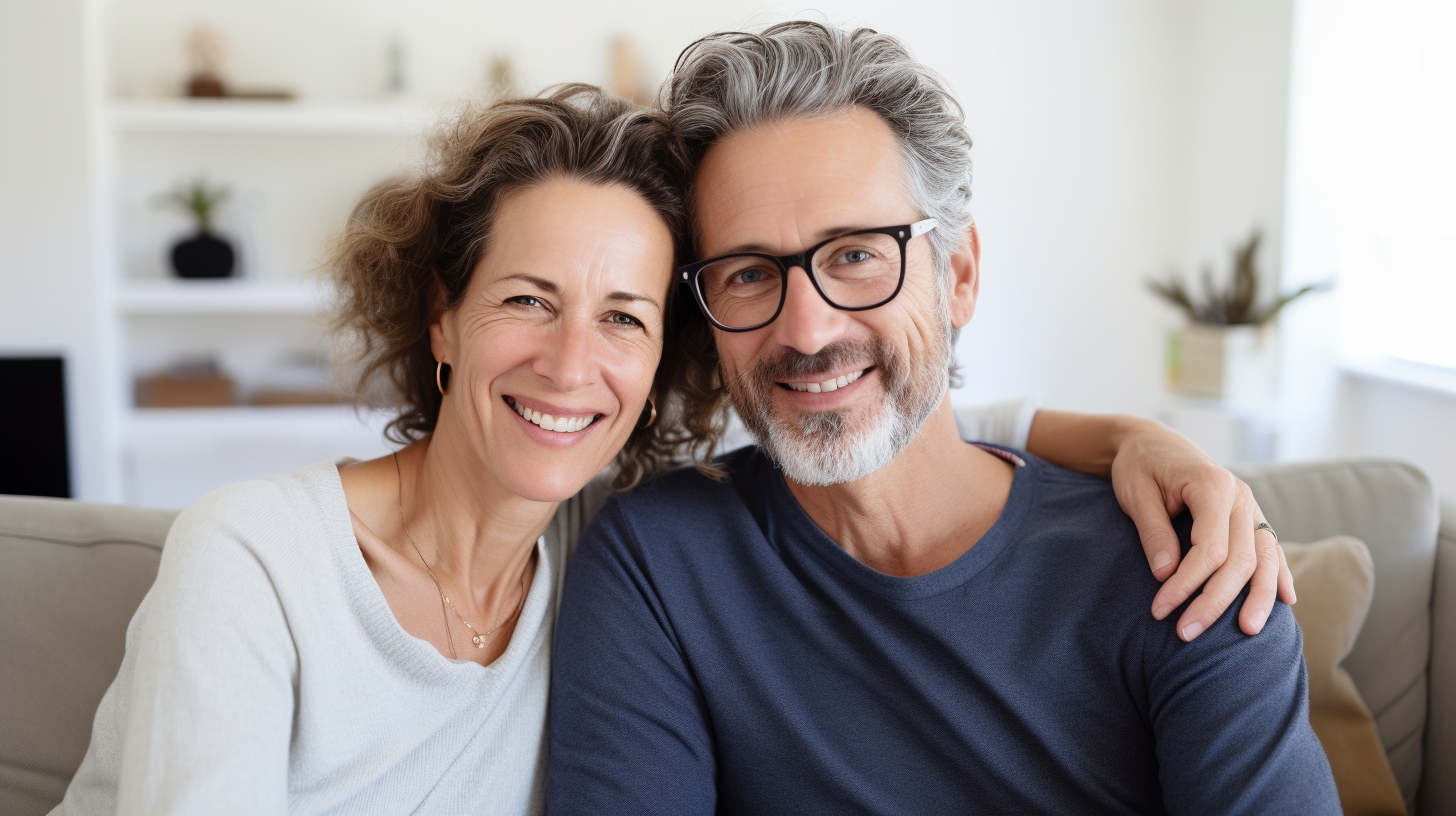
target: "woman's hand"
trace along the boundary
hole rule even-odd
[[[1186,609],[1175,626],[1181,639],[1189,642],[1207,629],[1230,605],[1247,583],[1251,589],[1239,613],[1240,628],[1249,635],[1260,633],[1277,597],[1292,605],[1296,598],[1291,574],[1281,548],[1269,530],[1254,530],[1265,519],[1247,486],[1180,435],[1152,420],[1118,416],[1093,416],[1039,410],[1032,425],[1028,450],[1060,466],[1110,478],[1120,504],[1136,525],[1153,574],[1163,585],[1153,600],[1152,613],[1160,621],[1203,587],[1203,591]],[[1190,551],[1181,559],[1181,547],[1170,520],[1187,508],[1193,519]]]

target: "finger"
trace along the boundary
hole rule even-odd
[[[1179,637],[1186,641],[1191,641],[1213,624],[1238,596],[1255,572],[1258,565],[1253,533],[1254,521],[1251,507],[1241,501],[1227,520],[1229,544],[1227,557],[1207,581],[1202,592],[1185,610],[1176,627]]]
[[[1153,575],[1158,581],[1163,581],[1173,574],[1180,558],[1181,548],[1179,540],[1172,526],[1167,505],[1155,481],[1149,480],[1138,480],[1125,496],[1119,496],[1119,502],[1136,527]]]
[[[1204,489],[1190,494],[1187,500],[1188,509],[1193,518],[1190,550],[1183,558],[1176,571],[1159,590],[1153,601],[1153,612],[1155,619],[1161,620],[1175,608],[1187,601],[1224,562],[1228,552],[1230,517],[1233,513],[1235,495],[1231,483],[1226,490],[1223,485],[1208,486]]]
[[[1293,577],[1284,552],[1281,545],[1279,549],[1280,569],[1278,598],[1287,604],[1292,605],[1297,602],[1297,596],[1295,590]]]
[[[1254,574],[1250,582],[1250,590],[1240,610],[1239,619],[1241,630],[1248,635],[1255,635],[1262,631],[1275,602],[1282,565],[1281,551],[1274,536],[1267,529],[1254,531],[1253,539],[1255,543],[1257,562]],[[1256,523],[1262,523],[1262,516],[1255,515]]]

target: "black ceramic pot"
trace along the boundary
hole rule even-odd
[[[196,235],[175,245],[171,254],[172,265],[179,277],[186,279],[213,278],[226,278],[232,275],[235,265],[235,254],[231,245],[226,241],[204,230]]]

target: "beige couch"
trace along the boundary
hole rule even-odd
[[[94,710],[120,664],[127,621],[151,583],[173,513],[52,500],[0,497],[0,815],[17,816],[44,813],[57,802],[86,750]],[[1368,544],[1376,569],[1375,599],[1356,647],[1344,664],[1375,715],[1383,742],[1407,800],[1423,814],[1456,814],[1456,522],[1438,535],[1438,513],[1431,483],[1417,469],[1389,461],[1361,461],[1272,467],[1244,473],[1269,518],[1286,541],[1310,541],[1341,533],[1357,536]]]

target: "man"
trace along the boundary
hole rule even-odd
[[[548,805],[554,813],[1340,812],[1328,764],[1309,725],[1300,635],[1287,606],[1277,605],[1259,637],[1244,637],[1231,610],[1199,636],[1145,614],[1159,584],[1141,569],[1138,536],[1106,482],[1057,468],[1026,454],[961,442],[947,394],[954,333],[972,318],[978,290],[979,239],[967,213],[970,144],[950,94],[892,38],[801,23],[702,40],[681,58],[667,100],[688,157],[697,162],[694,199],[700,261],[679,272],[713,325],[719,365],[734,406],[760,445],[722,458],[725,480],[683,470],[607,505],[582,544],[565,592],[555,651]]]

